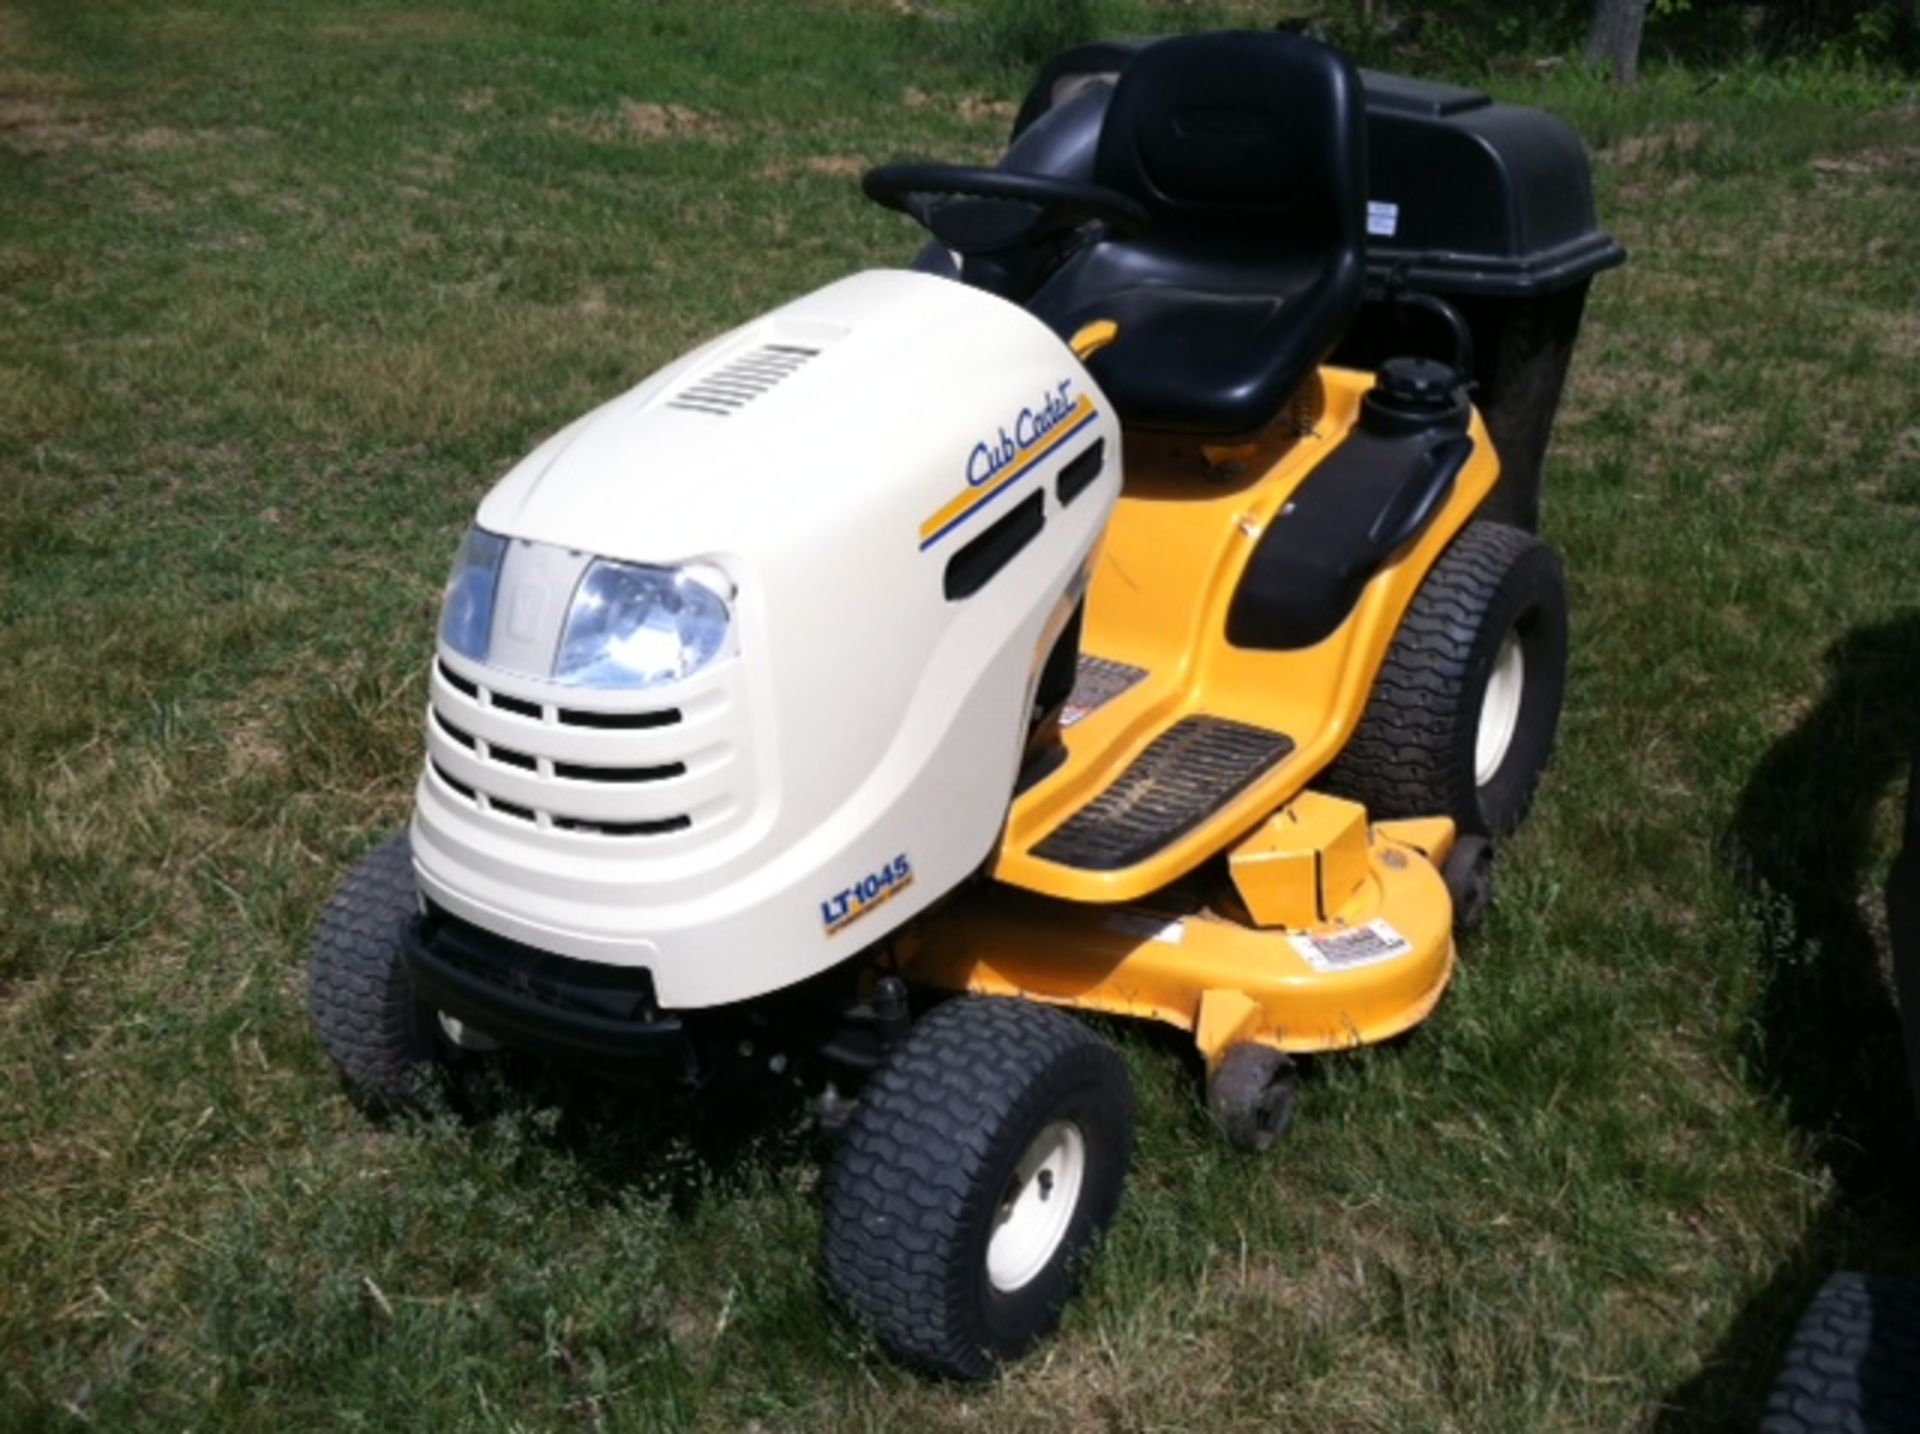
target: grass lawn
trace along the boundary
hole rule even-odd
[[[992,1388],[938,1387],[895,1369],[828,1305],[816,1273],[818,1151],[784,1115],[707,1122],[588,1088],[538,1086],[486,1121],[370,1125],[342,1097],[305,1023],[304,952],[333,881],[407,811],[439,583],[478,496],[538,438],[703,337],[855,267],[901,261],[916,234],[857,195],[860,168],[888,157],[991,158],[1023,82],[927,6],[818,0],[364,4],[8,0],[0,14],[0,1429],[833,1429],[1746,1430],[1798,1306],[1832,1265],[1920,1272],[1876,895],[1890,852],[1903,741],[1920,730],[1920,119],[1913,95],[1835,75],[1661,76],[1623,96],[1568,74],[1496,76],[1494,89],[1567,115],[1595,148],[1602,213],[1634,261],[1598,282],[1549,468],[1546,528],[1572,573],[1577,643],[1561,751],[1529,829],[1504,850],[1502,903],[1436,1018],[1406,1043],[1321,1064],[1279,1157],[1239,1159],[1211,1133],[1177,1044],[1124,1032],[1144,1120],[1128,1205],[1061,1337]],[[1194,14],[1115,2],[1136,30]]]

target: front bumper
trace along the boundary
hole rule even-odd
[[[407,922],[401,946],[409,980],[419,1000],[517,1050],[556,1059],[618,1065],[690,1067],[694,1053],[682,1020],[658,1011],[650,974],[645,969],[580,962],[512,942],[437,910]]]

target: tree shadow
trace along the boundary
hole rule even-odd
[[[1796,1247],[1744,1307],[1703,1369],[1665,1397],[1655,1428],[1666,1434],[1701,1434],[1757,1426],[1781,1355],[1807,1301],[1835,1266],[1920,1273],[1920,1157],[1916,1153],[1915,1116],[1920,1074],[1909,1068],[1902,1031],[1903,1012],[1920,1053],[1920,951],[1911,950],[1910,926],[1919,918],[1920,849],[1910,848],[1895,867],[1887,903],[1906,930],[1898,976],[1902,999],[1895,1004],[1888,935],[1876,904],[1860,900],[1874,854],[1876,813],[1914,761],[1920,734],[1920,613],[1852,631],[1828,651],[1829,683],[1818,705],[1765,755],[1746,784],[1725,841],[1760,911],[1760,997],[1747,1056],[1751,1078],[1784,1106],[1833,1180],[1832,1194]],[[1920,824],[1920,792],[1908,802]]]

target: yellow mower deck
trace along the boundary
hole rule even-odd
[[[1265,822],[1230,855],[1231,887],[1214,892],[1174,888],[1138,905],[1095,906],[1058,901],[987,883],[921,925],[901,947],[902,970],[910,979],[940,988],[1029,999],[1084,1010],[1159,1021],[1189,1031],[1210,1066],[1234,1043],[1254,1042],[1295,1054],[1340,1049],[1387,1039],[1423,1021],[1443,993],[1453,965],[1452,904],[1438,868],[1454,839],[1448,820],[1368,824],[1359,805],[1309,791]]]

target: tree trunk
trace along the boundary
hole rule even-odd
[[[1632,85],[1636,79],[1639,53],[1648,0],[1595,0],[1585,55],[1589,65],[1606,64],[1616,85]]]

